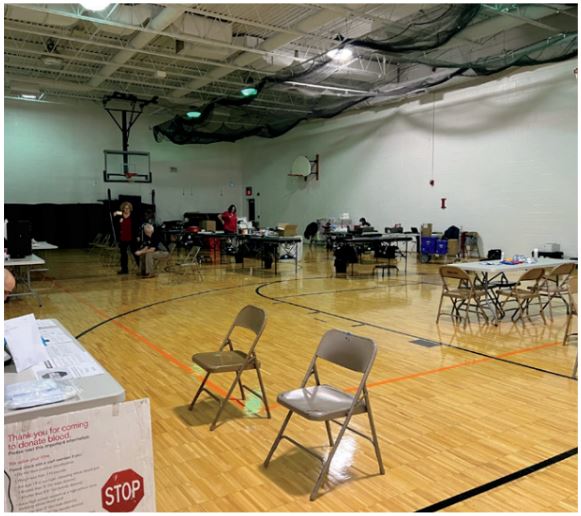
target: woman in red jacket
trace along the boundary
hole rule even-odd
[[[218,216],[218,218],[222,223],[224,227],[224,233],[237,233],[237,223],[236,206],[232,204],[228,208],[228,210]]]

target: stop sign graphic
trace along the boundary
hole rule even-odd
[[[142,499],[144,495],[144,483],[143,478],[131,469],[128,469],[114,473],[101,488],[102,505],[105,510],[109,512],[129,512],[133,511]]]

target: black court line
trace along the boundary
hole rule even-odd
[[[79,339],[87,334],[104,325],[117,319],[136,312],[158,305],[191,297],[195,297],[204,294],[250,287],[257,285],[267,285],[270,283],[252,283],[231,287],[225,287],[196,292],[162,300],[135,308],[126,312],[120,313],[100,322],[78,334],[75,338]],[[306,278],[302,278],[303,280],[308,279],[323,279],[324,277],[317,276],[319,277]],[[282,281],[289,281],[287,280],[278,280],[271,283],[278,283]],[[315,309],[314,313],[319,313]],[[297,281],[298,279],[293,280]]]
[[[391,328],[364,321],[359,320],[310,307],[278,298],[269,296],[261,292],[262,288],[278,283],[284,282],[289,280],[281,280],[260,285],[254,290],[258,295],[271,301],[285,304],[306,310],[312,311],[316,310],[320,314],[355,323],[362,326],[366,326],[407,337],[415,339],[425,340],[425,337],[416,335]],[[509,364],[541,372],[574,381],[579,381],[574,377],[522,363],[509,360],[484,353],[439,341],[440,345],[495,360]],[[303,280],[308,279],[321,279],[319,278],[303,278]]]
[[[229,290],[244,288],[256,285],[257,283],[252,284],[242,285],[231,287],[227,287],[211,289],[192,293],[167,299],[144,305],[122,313],[113,316],[107,319],[102,321],[78,334],[75,338],[78,339],[100,327],[114,320],[145,309],[158,305],[191,297],[199,296],[205,294]]]
[[[477,487],[415,511],[416,512],[435,512],[451,506],[468,499],[479,495],[491,490],[529,475],[535,472],[555,464],[573,456],[579,452],[577,447],[540,462],[527,467]]]

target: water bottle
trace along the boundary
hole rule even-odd
[[[533,252],[532,254],[533,258],[538,259],[539,255],[539,250],[540,249],[536,248],[532,250],[534,251]]]

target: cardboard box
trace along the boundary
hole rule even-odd
[[[277,230],[279,235],[282,236],[296,236],[297,234],[297,225],[283,223],[277,225]]]
[[[421,225],[421,236],[431,236],[432,234],[432,224],[430,223],[425,223]]]
[[[216,222],[213,220],[202,220],[200,224],[202,230],[209,231],[216,231]]]
[[[456,256],[458,255],[459,245],[459,240],[457,239],[449,239],[448,242],[447,255],[450,256]]]

